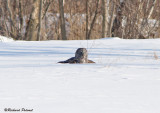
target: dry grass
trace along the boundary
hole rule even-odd
[[[156,60],[160,59],[159,58],[156,52],[154,52],[154,59]]]

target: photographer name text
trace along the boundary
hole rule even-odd
[[[33,112],[33,109],[29,109],[23,108],[19,109],[13,108],[5,108],[4,111],[7,112]]]

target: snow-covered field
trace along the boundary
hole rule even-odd
[[[117,38],[85,41],[53,41],[31,42],[20,41],[0,42],[0,113],[5,113],[4,108],[18,109],[33,109],[32,113],[160,113],[160,47],[160,39],[132,40],[125,40]],[[73,56],[77,48],[81,48],[86,47],[89,53],[89,58],[97,63],[95,64],[59,64],[56,62],[65,60]]]

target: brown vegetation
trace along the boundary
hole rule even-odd
[[[128,39],[139,39],[156,38],[160,37],[160,9],[159,11],[160,5],[160,0],[0,0],[0,35],[12,37],[16,40],[26,40],[30,41],[35,40],[75,40],[96,39],[106,37],[118,37]]]

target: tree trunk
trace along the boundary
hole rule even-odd
[[[38,33],[37,31],[38,35],[37,33],[37,38],[40,42],[41,29],[41,25],[42,15],[42,6],[43,0],[40,0],[39,7],[40,7],[39,10],[39,20]]]
[[[32,13],[30,14],[30,18],[26,29],[26,33],[25,36],[28,41],[37,41],[38,40],[37,37],[37,33],[38,31],[37,26],[39,23],[39,6],[40,0],[34,0],[33,4]]]
[[[59,0],[59,5],[60,19],[61,33],[62,40],[67,40],[66,34],[65,23],[64,13],[63,0]]]
[[[86,0],[86,38],[88,41],[88,0]]]
[[[92,21],[91,24],[88,34],[87,38],[90,39],[91,34],[96,20],[97,19],[98,9],[99,4],[99,0],[97,0],[96,6],[96,10]]]
[[[54,0],[50,0],[48,4],[47,2],[47,4],[46,8],[45,8],[43,13],[42,20],[46,17],[46,14],[50,6],[53,1]]]
[[[22,5],[22,0],[19,0],[19,14],[20,24],[19,28],[21,32],[23,25],[23,18]]]
[[[109,19],[108,28],[108,33],[107,33],[110,38],[112,35],[112,28],[114,19],[115,9],[116,6],[114,2],[112,0],[111,12],[110,21]]]
[[[11,7],[11,1],[9,0],[10,1],[6,0],[6,7],[9,13],[10,25],[11,29],[10,36],[14,38],[15,40],[17,37],[16,27],[15,24],[15,20],[14,16],[15,16]]]
[[[123,3],[120,3],[120,7],[116,9],[116,16],[113,23],[112,29],[113,37],[118,37],[122,38],[122,30],[121,32],[122,27],[122,23],[123,15],[122,16],[123,10]]]
[[[153,0],[153,2],[152,6],[149,11],[148,18],[147,16],[148,19],[152,16],[154,8],[155,8],[155,3],[156,5],[157,0]]]
[[[108,26],[107,21],[107,16],[108,18],[107,13],[108,15],[107,10],[107,1],[106,0],[102,0],[102,18],[103,16],[102,23],[102,38],[105,38],[107,35]]]

